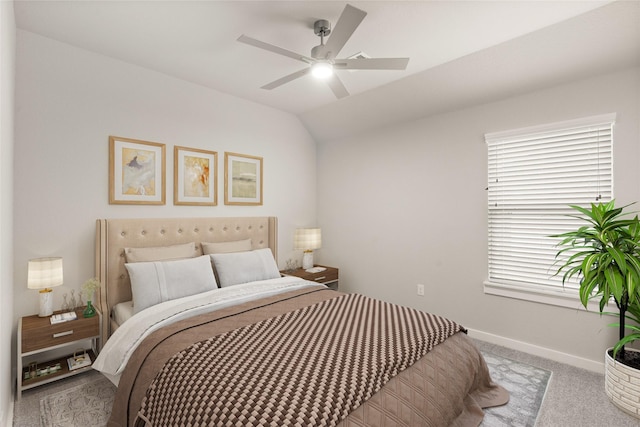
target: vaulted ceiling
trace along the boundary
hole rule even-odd
[[[239,97],[296,114],[318,141],[343,137],[372,127],[416,118],[524,92],[629,66],[640,65],[640,1],[350,1],[351,5],[368,13],[338,56],[346,57],[362,52],[371,57],[410,57],[408,68],[402,71],[336,71],[351,96],[337,99],[325,83],[308,75],[271,90],[260,89],[263,85],[306,67],[302,62],[238,42],[238,37],[243,34],[306,56],[321,41],[313,32],[313,23],[319,19],[329,20],[334,27],[347,1],[46,1],[16,0],[15,5],[16,23],[19,28]]]

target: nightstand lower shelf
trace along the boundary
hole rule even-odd
[[[68,358],[74,356],[74,354],[69,354],[64,357],[37,364],[40,367],[55,366],[56,364],[60,364],[61,369],[56,372],[31,378],[25,379],[25,373],[29,373],[29,366],[27,366],[22,369],[21,384],[21,391],[23,391],[42,385],[65,378],[73,376],[91,369],[91,365],[76,369],[70,371],[67,361]],[[96,353],[91,349],[84,349],[90,358],[92,363],[96,360]]]

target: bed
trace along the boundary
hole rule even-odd
[[[346,294],[292,276],[281,277],[277,269],[277,219],[273,217],[130,219],[97,220],[96,227],[96,273],[101,282],[99,307],[105,315],[102,334],[105,343],[93,366],[118,386],[109,426],[215,425],[292,425],[307,426],[320,425],[348,427],[381,425],[420,426],[478,426],[483,419],[483,408],[507,403],[509,393],[492,382],[484,359],[467,337],[464,327],[448,319],[355,294]]]

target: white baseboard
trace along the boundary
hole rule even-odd
[[[539,346],[516,340],[477,330],[469,329],[467,334],[473,338],[512,349],[528,353],[534,355],[594,372],[604,374],[604,361],[599,362]]]

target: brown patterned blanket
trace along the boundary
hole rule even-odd
[[[121,380],[110,425],[136,424],[142,426],[197,425],[350,426],[370,425],[370,421],[396,418],[396,425],[477,425],[482,417],[478,403],[483,406],[506,403],[504,391],[491,383],[484,362],[479,354],[467,349],[471,362],[465,361],[464,372],[452,375],[465,377],[460,387],[456,378],[447,378],[443,387],[449,388],[454,384],[453,397],[437,392],[434,399],[424,385],[442,374],[437,366],[424,365],[425,354],[463,328],[442,317],[352,294],[307,290],[296,291],[208,314],[167,327],[149,337],[133,356]],[[394,405],[377,404],[374,397],[398,387]],[[413,379],[404,391],[401,379],[406,371]]]

